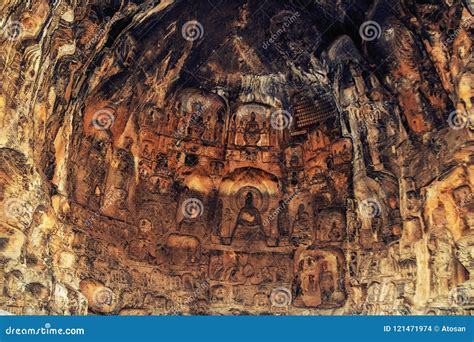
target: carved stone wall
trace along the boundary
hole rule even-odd
[[[0,262],[0,308],[15,314],[103,315],[237,314],[471,314],[474,309],[474,229],[473,175],[472,7],[460,0],[423,3],[408,1],[254,1],[111,1],[34,1],[6,0],[0,4],[0,68],[3,77],[0,87]]]

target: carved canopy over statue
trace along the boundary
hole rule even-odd
[[[243,146],[256,147],[254,146],[264,147],[275,146],[273,145],[276,141],[276,131],[272,129],[270,121],[272,111],[267,105],[252,103],[239,105],[234,111],[235,113],[231,122],[231,129],[229,143],[239,146]]]
[[[275,245],[278,237],[277,221],[277,217],[268,220],[272,208],[277,207],[280,196],[280,191],[277,179],[274,175],[268,173],[262,170],[253,168],[243,168],[236,170],[224,178],[219,190],[219,198],[223,205],[221,224],[219,232],[222,243],[227,245],[260,243],[261,247]]]
[[[344,259],[342,252],[335,250],[299,250],[295,256],[295,276],[293,282],[293,288],[294,304],[297,306],[320,307],[324,307],[328,308],[342,305],[346,297],[343,277],[344,273],[342,268]]]
[[[224,143],[225,135],[226,117],[227,107],[225,101],[218,95],[197,89],[190,88],[182,91],[178,96],[174,106],[175,115],[172,124],[173,132],[177,137],[182,139],[189,138],[195,139],[204,143],[221,145]]]

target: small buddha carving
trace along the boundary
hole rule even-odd
[[[332,273],[328,268],[328,267],[327,263],[323,263],[321,272],[319,278],[321,289],[321,295],[322,301],[323,303],[327,303],[331,302],[331,298],[332,294],[333,293],[335,288],[334,285],[334,277]]]
[[[300,166],[300,160],[298,154],[295,152],[293,152],[291,156],[290,163],[290,167],[296,167]]]
[[[261,131],[258,121],[256,119],[256,113],[251,111],[250,120],[245,126],[244,137],[244,141],[245,141],[247,145],[256,145],[260,141]]]
[[[219,118],[216,123],[214,131],[214,142],[217,143],[222,143],[223,134],[224,128],[224,121],[220,118]]]
[[[260,226],[262,222],[260,214],[258,210],[254,205],[253,200],[253,194],[249,191],[246,196],[245,203],[238,216],[237,224],[244,226]]]
[[[211,120],[211,116],[208,116],[206,121],[204,124],[204,132],[202,136],[202,139],[207,142],[211,142],[212,140],[213,131],[212,130]]]
[[[307,245],[311,244],[312,236],[310,230],[309,214],[305,210],[304,204],[299,204],[297,212],[295,219],[295,223],[294,221],[292,232],[293,230],[292,241],[293,245],[297,246],[298,245]]]

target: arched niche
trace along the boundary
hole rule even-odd
[[[223,145],[225,140],[226,125],[228,109],[226,102],[223,98],[216,94],[199,89],[189,88],[180,92],[176,97],[173,107],[174,114],[171,122],[172,132],[177,139],[188,137],[209,144]]]
[[[219,190],[219,201],[222,208],[222,213],[220,223],[219,235],[222,243],[227,245],[242,244],[246,245],[256,243],[263,247],[276,245],[278,237],[277,218],[272,215],[273,211],[278,207],[281,192],[277,177],[272,174],[257,168],[240,168],[226,175],[222,181]]]
[[[298,249],[295,254],[294,263],[294,267],[295,277],[293,281],[293,293],[295,294],[294,305],[298,307],[302,306],[307,307],[330,308],[339,307],[343,305],[347,297],[344,284],[344,255],[339,249],[320,249],[316,250],[308,249]]]
[[[298,169],[304,167],[304,149],[302,144],[297,144],[295,143],[290,145],[284,149],[284,155],[285,167],[288,169]]]
[[[228,140],[228,145],[234,145],[239,147],[244,146],[255,147],[253,146],[277,148],[278,144],[277,138],[278,130],[272,128],[271,121],[271,116],[274,109],[267,105],[259,103],[242,103],[234,106],[233,111],[232,109],[233,115],[230,124],[230,132]]]

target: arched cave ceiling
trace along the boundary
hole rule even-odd
[[[187,1],[91,0],[4,0],[0,5],[0,68],[3,77],[0,86],[0,199],[3,210],[0,216],[1,308],[16,314],[470,314],[473,309],[473,257],[472,74],[472,4],[459,0],[399,1],[343,0],[294,1],[220,0]]]

